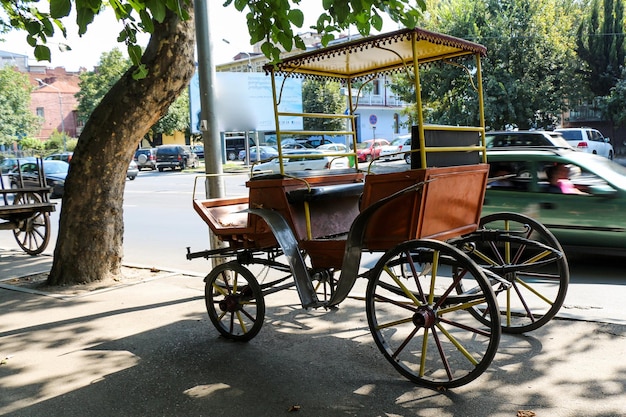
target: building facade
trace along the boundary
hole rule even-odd
[[[77,111],[78,101],[75,96],[79,89],[79,72],[67,72],[64,67],[49,68],[43,65],[29,63],[28,56],[4,51],[0,51],[0,67],[10,66],[15,68],[20,72],[27,75],[33,88],[30,106],[32,112],[42,120],[41,130],[34,136],[41,140],[47,140],[55,132],[64,133],[69,137],[75,138],[79,136],[82,127],[77,118]]]

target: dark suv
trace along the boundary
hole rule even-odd
[[[138,149],[135,153],[134,160],[137,164],[139,170],[146,168],[153,170],[157,169],[156,164],[156,148],[145,148],[143,149]]]
[[[166,167],[172,170],[178,169],[183,170],[188,167],[196,168],[198,164],[197,155],[189,151],[184,145],[161,145],[156,148],[156,167],[159,171],[163,171]]]

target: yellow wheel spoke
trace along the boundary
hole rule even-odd
[[[475,366],[479,363],[450,333],[439,323],[435,325],[465,357]]]
[[[527,289],[541,299],[547,303],[547,304],[552,305],[553,303],[551,300],[544,296],[534,288],[532,287],[521,279],[516,277],[515,282]]]
[[[422,304],[416,297],[401,281],[398,277],[391,269],[386,266],[385,265],[384,269],[393,280],[401,289],[403,293],[415,303],[415,305],[422,305]]]

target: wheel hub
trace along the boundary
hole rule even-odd
[[[219,302],[219,306],[222,311],[229,312],[233,312],[241,310],[240,295],[229,295]]]
[[[432,308],[428,306],[420,306],[417,311],[413,316],[412,320],[415,326],[418,327],[431,328],[436,322],[436,314]]]

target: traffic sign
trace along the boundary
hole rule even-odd
[[[373,114],[369,116],[369,121],[371,125],[376,125],[377,121],[377,116],[374,114]]]

